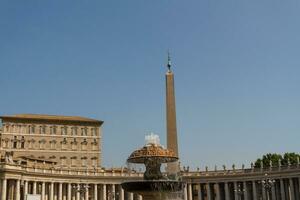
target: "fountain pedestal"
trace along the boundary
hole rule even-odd
[[[146,168],[144,175],[144,180],[138,181],[125,182],[121,184],[123,189],[128,192],[136,193],[143,196],[143,200],[178,200],[182,199],[183,193],[184,183],[175,179],[179,178],[173,175],[172,174],[173,179],[170,179],[167,175],[163,175],[160,169],[162,163],[170,163],[178,161],[178,157],[174,153],[172,150],[165,149],[159,144],[154,142],[150,142],[140,149],[137,150],[132,153],[127,160],[128,163],[133,163],[144,164]]]

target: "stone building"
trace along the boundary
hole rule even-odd
[[[17,114],[19,115],[1,116],[2,124],[0,150],[2,159],[4,159],[5,154],[13,154],[12,158],[31,163],[35,161],[37,164],[41,162],[50,162],[61,167],[74,168],[78,169],[83,168],[92,168],[101,166],[101,129],[102,121],[82,117],[66,116],[40,115],[28,114]]]

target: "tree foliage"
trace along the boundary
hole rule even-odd
[[[278,167],[279,163],[279,161],[281,161],[281,165],[288,165],[289,163],[292,165],[297,164],[300,154],[298,154],[293,152],[291,153],[285,153],[284,155],[273,153],[269,153],[262,156],[262,158],[258,158],[256,161],[255,160],[254,167],[260,168],[261,166],[261,162],[263,165],[263,167],[270,167],[271,164],[274,167]]]

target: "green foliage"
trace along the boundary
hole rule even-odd
[[[281,165],[288,165],[288,163],[289,161],[291,165],[296,164],[297,164],[297,161],[300,156],[300,154],[298,154],[293,152],[291,153],[285,153],[283,156],[279,154],[273,153],[269,153],[262,156],[262,158],[258,158],[256,161],[255,160],[254,167],[259,168],[261,167],[261,163],[263,163],[263,166],[266,167],[270,167],[270,165],[271,163],[273,167],[277,167],[279,164],[279,160],[281,160]]]

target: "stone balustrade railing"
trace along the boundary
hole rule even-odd
[[[298,164],[294,165],[284,166],[277,167],[257,168],[251,168],[239,169],[221,170],[201,171],[190,171],[184,170],[182,171],[182,175],[183,177],[196,176],[223,176],[238,175],[253,174],[257,173],[261,173],[265,174],[266,173],[277,172],[281,172],[295,170],[299,169],[300,171],[300,165]]]
[[[14,164],[10,164],[2,162],[1,164],[0,162],[0,171],[3,170],[12,170],[16,172],[19,171],[31,173],[50,174],[55,175],[59,175],[68,176],[66,175],[75,176],[94,176],[115,177],[143,177],[143,173],[134,171],[127,171],[117,170],[115,171],[112,169],[105,170],[101,168],[87,169],[60,168],[58,167],[47,168],[37,167],[30,167],[23,165]]]

